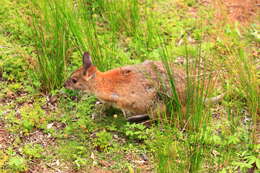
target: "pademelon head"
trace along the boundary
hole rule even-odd
[[[96,68],[92,63],[90,55],[87,51],[83,55],[82,59],[83,61],[83,66],[73,72],[69,79],[64,83],[65,88],[73,90],[81,90],[86,92],[90,92],[91,88],[91,87],[93,84],[93,80],[95,77],[96,72]]]

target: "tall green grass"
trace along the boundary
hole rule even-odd
[[[33,12],[34,15],[32,21],[33,28],[32,30],[34,37],[32,38],[35,44],[35,47],[37,51],[37,59],[38,65],[35,69],[36,75],[41,84],[41,89],[45,91],[49,91],[56,88],[59,88],[62,84],[64,80],[64,72],[66,68],[66,64],[68,60],[68,58],[71,54],[73,50],[72,43],[72,39],[68,25],[61,10],[69,8],[66,3],[60,3],[57,1],[53,1],[49,0],[47,1],[33,1],[33,5],[35,8]]]
[[[243,72],[239,72],[238,74],[243,93],[244,93],[247,99],[247,103],[253,122],[252,134],[252,138],[254,143],[257,143],[257,137],[258,124],[260,120],[259,115],[260,98],[259,81],[257,78],[257,74],[256,67],[254,68],[253,62],[246,56],[245,52],[241,49],[239,51],[239,59]]]
[[[259,81],[257,75],[257,70],[256,59],[253,58],[247,50],[255,40],[251,38],[253,40],[244,40],[242,43],[241,38],[243,37],[240,30],[243,30],[239,28],[238,29],[238,25],[227,25],[225,29],[229,30],[225,32],[219,41],[220,47],[221,45],[222,50],[226,55],[225,61],[222,62],[225,66],[226,73],[225,76],[227,76],[226,81],[231,83],[228,89],[231,89],[227,92],[233,93],[232,94],[236,93],[237,97],[232,99],[238,103],[240,103],[235,105],[236,108],[230,108],[236,111],[238,111],[234,109],[241,109],[246,110],[249,114],[250,118],[252,118],[252,140],[254,144],[257,140],[257,133],[259,120],[259,105],[260,99]],[[242,113],[238,115],[245,117],[247,116]],[[241,105],[246,106],[241,108]],[[233,103],[231,100],[229,104]]]
[[[119,37],[123,35],[134,35],[138,25],[139,21],[139,8],[137,0],[132,1],[126,0],[121,0],[119,1],[113,0],[95,1],[89,0],[84,0],[80,7],[82,21],[81,25],[86,29],[82,29],[87,46],[88,51],[90,52],[93,58],[94,64],[102,71],[110,69],[114,64],[124,64],[124,61],[128,61],[120,50],[120,44]]]
[[[171,88],[164,88],[166,89],[170,89],[170,94],[165,101],[168,110],[167,111],[166,122],[173,122],[173,125],[178,128],[184,130],[198,131],[204,124],[208,119],[208,115],[205,113],[206,109],[205,104],[206,99],[213,90],[209,88],[213,86],[214,79],[213,78],[213,74],[210,70],[207,61],[202,53],[201,43],[197,44],[195,49],[191,53],[187,46],[187,39],[185,42],[185,52],[184,59],[186,63],[181,67],[173,64],[175,57],[171,53],[173,46],[168,44],[158,25],[155,20],[154,22],[148,21],[150,25],[148,29],[146,34],[155,44],[159,46],[159,57],[163,64],[166,71],[168,80],[168,84],[161,80],[162,85],[167,85]],[[184,102],[180,100],[179,94],[176,88],[176,82],[173,75],[179,71],[174,69],[181,68],[185,69],[185,86],[186,84]],[[183,111],[183,107],[186,107],[186,111]]]
[[[162,61],[166,69],[168,76],[169,84],[172,93],[171,97],[167,98],[165,101],[168,110],[166,115],[162,117],[164,117],[163,121],[164,126],[176,127],[183,132],[185,131],[186,135],[193,136],[192,140],[188,142],[184,142],[183,144],[190,155],[185,155],[181,157],[181,161],[177,158],[173,159],[174,157],[172,151],[178,152],[182,149],[172,145],[165,148],[166,152],[168,156],[167,157],[159,151],[157,156],[159,160],[158,164],[158,172],[172,172],[174,169],[177,172],[183,172],[187,171],[192,172],[199,172],[201,169],[205,147],[201,146],[202,140],[200,135],[193,135],[197,133],[202,135],[206,132],[203,130],[207,128],[208,120],[210,119],[210,115],[206,108],[205,103],[206,97],[208,94],[208,87],[204,85],[211,83],[210,77],[206,77],[206,72],[202,69],[200,69],[201,63],[201,58],[199,53],[194,59],[194,64],[186,63],[186,97],[184,103],[179,100],[179,96],[176,90],[176,82],[172,76],[176,72],[170,68],[170,57],[166,55],[168,55],[166,50],[164,48],[164,51],[161,55]],[[187,51],[187,55],[186,57],[188,63],[190,59]],[[184,105],[186,107],[186,111],[184,113],[183,109]],[[198,53],[201,51],[198,47]]]
[[[119,32],[125,32],[128,36],[132,36],[136,33],[140,19],[140,11],[139,7],[138,0],[130,0],[132,1],[126,0],[118,0],[120,1],[114,0],[106,0],[104,4],[104,10],[105,8],[104,15],[105,19],[108,23],[111,30],[115,34]]]
[[[188,37],[188,33],[184,34],[183,39],[185,39],[185,54],[183,58],[185,59],[186,63],[183,67],[185,69],[186,81],[186,94],[184,101],[180,100],[180,96],[176,89],[177,82],[174,78],[174,73],[178,73],[178,71],[173,64],[175,57],[172,55],[174,48],[167,40],[160,29],[159,23],[153,18],[155,20],[149,20],[145,21],[150,24],[145,34],[152,44],[148,45],[147,51],[153,49],[153,45],[157,45],[159,48],[159,56],[166,70],[168,82],[162,81],[162,84],[166,90],[164,92],[168,92],[167,90],[170,89],[170,95],[166,94],[164,101],[167,108],[166,112],[159,115],[161,124],[164,128],[174,129],[178,132],[184,133],[185,138],[190,138],[189,140],[180,142],[181,140],[166,139],[163,146],[162,145],[155,155],[157,166],[157,172],[163,173],[168,172],[197,172],[201,171],[205,155],[205,151],[209,151],[206,146],[201,145],[205,139],[206,130],[211,116],[206,105],[206,99],[210,94],[213,81],[214,82],[212,74],[209,67],[207,65],[207,61],[204,57],[202,48],[200,43],[196,45],[194,51],[190,52],[187,45],[188,43],[186,37]],[[179,136],[176,134],[167,134],[168,132],[164,135]]]
[[[177,91],[174,76],[175,71],[173,63],[176,57],[174,52],[175,48],[167,39],[160,25],[160,21],[157,21],[153,11],[148,10],[146,13],[146,18],[145,22],[147,26],[140,37],[135,37],[141,39],[146,40],[145,48],[146,47],[145,53],[152,51],[155,49],[158,50],[158,54],[159,58],[162,62],[167,73],[168,82],[165,84],[163,80],[161,85],[166,85],[170,86],[171,94],[169,97],[166,97],[165,104],[167,107],[167,115],[161,115],[165,118],[161,119],[166,123],[172,123],[173,126],[178,128],[184,130],[198,131],[201,127],[203,127],[208,120],[209,114],[205,113],[206,109],[205,104],[206,98],[209,94],[209,88],[213,82],[212,73],[209,71],[205,71],[210,69],[207,65],[207,60],[203,58],[201,44],[197,44],[191,53],[187,46],[188,42],[186,38],[186,40],[184,53],[183,57],[187,63],[183,67],[186,72],[186,97],[184,103],[181,101]],[[183,35],[183,39],[189,36],[189,32]],[[187,110],[183,112],[183,108],[185,106]],[[167,87],[164,88],[167,90]]]
[[[257,143],[257,133],[259,120],[259,107],[260,99],[259,94],[260,96],[259,87],[259,81],[257,77],[257,71],[253,61],[249,58],[242,48],[239,48],[241,49],[235,51],[231,51],[229,56],[227,69],[228,69],[230,73],[230,74],[237,80],[233,82],[239,84],[235,86],[234,86],[238,92],[242,93],[241,94],[245,99],[248,110],[252,119],[253,124],[252,129],[252,138],[253,143]],[[231,67],[230,64],[234,64]]]

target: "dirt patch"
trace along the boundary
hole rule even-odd
[[[11,138],[9,134],[5,128],[4,126],[5,126],[3,122],[0,120],[0,150],[2,150],[6,148],[10,145],[11,141]]]
[[[99,168],[95,167],[91,169],[90,168],[89,173],[112,173],[112,171],[106,170]]]
[[[246,24],[253,20],[255,16],[257,16],[259,13],[260,4],[260,0],[219,0],[217,1],[211,1],[214,2],[214,5],[217,10],[218,8],[216,16],[219,20],[221,20],[227,16],[228,20],[234,21],[238,21],[241,23]]]
[[[51,135],[46,134],[39,130],[37,130],[31,133],[27,136],[24,136],[23,139],[23,143],[27,143],[40,144],[44,147],[51,146],[49,145],[54,145],[55,141],[55,138],[51,137]]]

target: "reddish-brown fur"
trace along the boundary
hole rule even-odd
[[[140,64],[122,67],[111,70],[104,72],[100,72],[96,67],[92,65],[86,69],[84,66],[75,71],[67,81],[65,84],[66,88],[73,89],[79,89],[87,92],[94,95],[99,99],[104,102],[108,103],[120,109],[133,115],[144,114],[149,114],[152,112],[157,111],[158,108],[163,110],[163,102],[158,96],[161,91],[162,87],[162,82],[167,84],[167,74],[161,62],[157,61],[145,61],[144,63]],[[181,101],[185,96],[185,72],[179,68],[173,66],[174,70],[174,74],[175,84]],[[91,63],[90,58],[88,55],[83,62]],[[170,86],[166,85],[168,91]],[[89,58],[89,61],[86,59]]]

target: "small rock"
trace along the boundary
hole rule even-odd
[[[50,101],[51,104],[54,104],[56,102],[58,97],[56,96],[51,96],[49,101]]]
[[[60,165],[60,161],[58,159],[56,162],[57,167],[58,166]]]
[[[219,154],[219,152],[215,150],[213,150],[212,153],[214,156],[218,156]]]
[[[90,158],[94,160],[95,158],[94,153],[92,151]]]
[[[51,123],[47,125],[47,129],[48,129],[52,128],[53,124],[54,123]]]
[[[119,138],[118,135],[113,135],[113,137],[114,139],[118,139]]]

